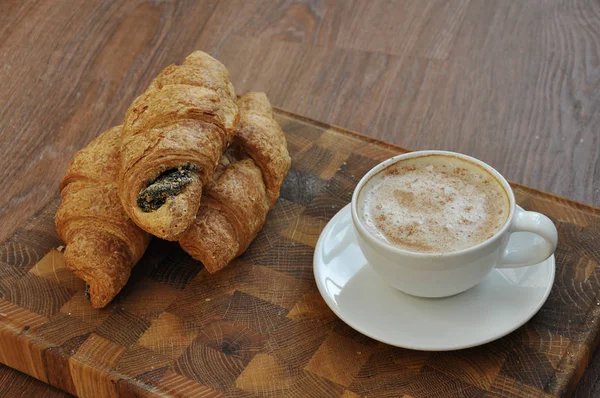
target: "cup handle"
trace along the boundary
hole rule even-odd
[[[546,216],[536,212],[526,211],[517,206],[515,209],[516,213],[511,230],[511,234],[515,232],[530,232],[536,234],[543,239],[537,239],[536,244],[526,247],[520,247],[516,248],[511,246],[519,246],[509,243],[504,251],[501,260],[496,268],[514,268],[532,265],[542,262],[551,256],[554,252],[557,245],[558,235],[557,230],[553,222]]]

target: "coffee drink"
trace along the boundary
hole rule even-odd
[[[423,156],[403,159],[385,168],[370,178],[360,191],[358,198],[358,216],[370,233],[385,242],[404,250],[426,253],[449,253],[476,245],[495,235],[507,222],[510,210],[510,203],[508,195],[501,183],[486,169],[465,159],[446,155],[431,154]]]

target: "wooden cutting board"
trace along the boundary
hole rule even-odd
[[[526,209],[540,211],[554,219],[560,235],[556,253],[557,277],[548,301],[531,321],[505,338],[479,347],[455,352],[432,353],[406,350],[385,345],[357,333],[332,314],[318,293],[312,274],[312,255],[317,238],[329,219],[349,201],[355,184],[374,164],[406,150],[278,110],[277,117],[286,133],[293,164],[282,188],[281,197],[259,235],[245,254],[220,273],[211,275],[173,243],[154,240],[125,289],[106,310],[93,310],[85,299],[84,284],[65,269],[53,221],[58,204],[58,197],[0,247],[0,362],[78,396],[144,395],[194,397],[274,397],[441,396],[480,396],[486,391],[499,396],[528,395],[561,395],[572,391],[598,342],[600,322],[600,210],[514,184],[517,202]]]

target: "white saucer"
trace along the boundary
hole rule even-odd
[[[437,299],[420,298],[407,295],[391,287],[368,265],[357,244],[349,204],[332,218],[321,234],[316,247],[314,257],[314,274],[318,288],[325,301],[335,314],[351,327],[365,335],[390,345],[417,350],[434,351],[456,350],[480,345],[507,335],[527,322],[541,307],[548,297],[554,280],[555,272],[554,256],[543,262],[532,266],[514,269],[495,269],[479,284],[470,290],[452,297]],[[529,233],[519,233],[512,236],[520,246],[532,243],[536,236]]]

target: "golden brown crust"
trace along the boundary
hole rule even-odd
[[[176,240],[192,223],[200,205],[203,185],[210,180],[224,148],[228,145],[239,119],[235,94],[227,69],[218,61],[205,53],[198,51],[188,56],[182,65],[170,65],[155,78],[146,91],[133,102],[126,114],[122,137],[122,157],[119,184],[120,197],[126,212],[141,228],[163,239]],[[189,183],[178,193],[167,198],[165,203],[156,210],[144,212],[138,205],[138,194],[165,171],[190,165],[194,168]]]
[[[269,208],[264,184],[256,182],[262,179],[260,170],[250,158],[235,162],[228,166],[214,183],[209,185],[206,189],[200,210],[195,221],[180,242],[189,254],[192,251],[199,253],[198,257],[210,272],[215,272],[245,250],[262,226]]]
[[[274,117],[270,103],[265,93],[259,92],[252,92],[244,95],[239,99],[240,118],[235,139],[239,144],[261,169],[266,187],[269,201],[271,208],[278,198],[281,184],[290,166],[290,159],[284,134]]]
[[[90,297],[93,308],[101,308],[108,304],[127,282],[133,267],[142,256],[146,249],[150,239],[149,235],[134,224],[121,207],[116,181],[120,159],[121,125],[106,131],[74,156],[61,183],[61,202],[55,218],[58,235],[67,245],[64,256],[64,260],[67,267],[90,285]]]
[[[221,167],[215,174],[214,181],[206,188],[200,209],[195,221],[179,242],[186,252],[203,263],[209,272],[213,273],[223,268],[233,259],[245,251],[263,225],[268,211],[274,204],[279,194],[280,186],[290,166],[290,160],[283,132],[273,117],[272,110],[265,93],[247,93],[239,99],[240,120],[234,142],[221,159]]]

